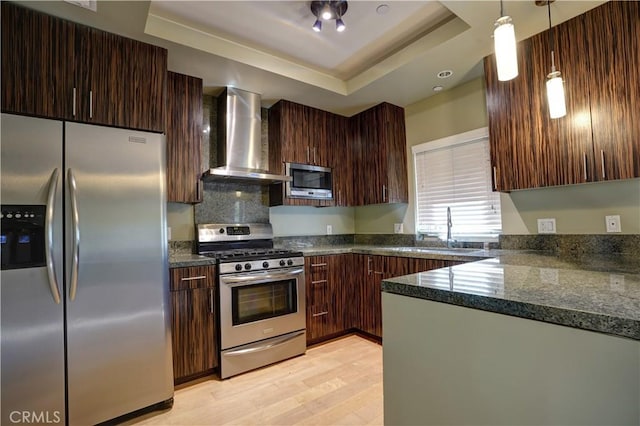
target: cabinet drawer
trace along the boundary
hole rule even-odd
[[[170,290],[175,291],[200,288],[210,288],[215,286],[215,281],[216,267],[212,265],[210,266],[188,267],[170,269]]]

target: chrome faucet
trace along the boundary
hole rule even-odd
[[[451,212],[451,208],[447,206],[447,247],[450,248],[452,247],[451,241],[452,241],[451,233],[452,225]]]

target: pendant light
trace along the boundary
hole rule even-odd
[[[554,0],[547,0],[548,15],[549,23],[549,34],[551,53],[551,72],[547,76],[546,87],[549,112],[552,119],[564,117],[566,114],[566,106],[564,89],[560,71],[556,70],[554,58],[554,53],[553,30],[551,24],[551,18],[550,3]]]
[[[503,81],[508,81],[518,76],[517,51],[514,26],[510,16],[505,16],[503,12],[503,1],[500,0],[500,17],[495,21],[493,34],[494,40],[494,51],[495,51],[498,80]]]

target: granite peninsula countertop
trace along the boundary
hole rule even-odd
[[[382,280],[383,292],[434,301],[593,331],[640,340],[640,260],[637,256],[613,255],[591,255],[573,258],[563,258],[542,252],[503,252],[494,258],[410,275]]]
[[[173,253],[169,255],[169,268],[202,266],[215,265],[216,263],[215,259],[208,257],[195,254],[185,253]]]

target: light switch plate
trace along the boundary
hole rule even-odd
[[[543,234],[555,234],[556,232],[556,223],[555,218],[543,218],[541,219],[537,219],[538,231],[538,233]]]
[[[609,233],[621,232],[620,216],[618,215],[612,215],[608,216],[605,216],[606,226],[606,231]]]
[[[394,223],[394,233],[399,234],[403,233],[403,223]]]
[[[167,240],[170,241],[171,241],[171,227],[167,227]]]
[[[326,234],[328,235],[332,235],[333,231],[332,229],[332,225],[326,225]]]

